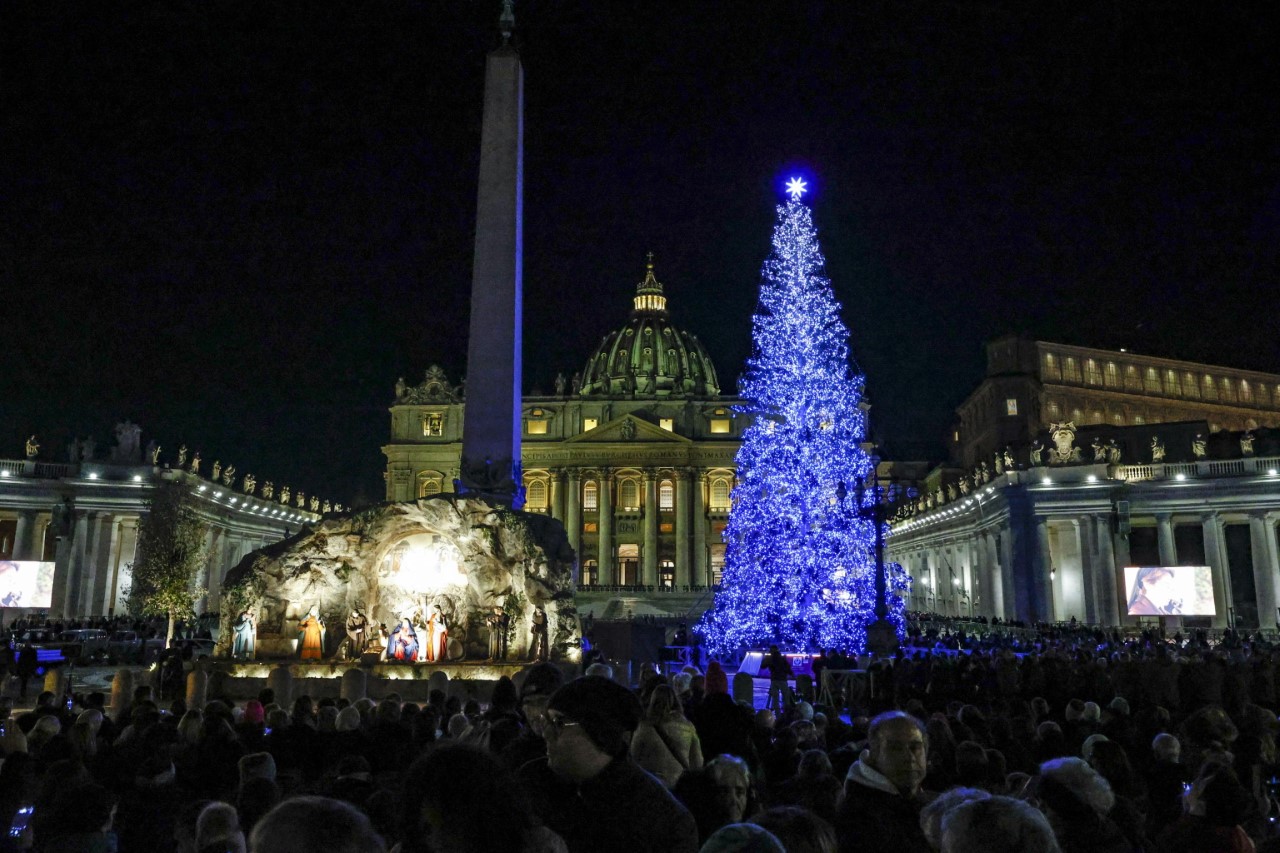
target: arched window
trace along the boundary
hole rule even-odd
[[[710,506],[714,509],[727,509],[730,505],[730,490],[728,478],[720,477],[712,480],[710,486]]]
[[[526,505],[531,509],[540,509],[545,510],[547,505],[547,486],[546,481],[538,479],[528,483],[526,494]]]
[[[674,487],[671,481],[667,480],[662,480],[659,485],[659,507],[661,511],[672,511],[674,508]]]
[[[420,497],[426,497],[440,493],[442,489],[441,481],[433,478],[424,480],[421,485],[420,492]]]
[[[598,487],[596,481],[588,481],[583,484],[582,504],[585,511],[593,512],[597,510],[598,506]]]
[[[624,479],[620,481],[619,492],[619,508],[623,511],[635,511],[639,509],[639,490],[637,482],[633,479]]]

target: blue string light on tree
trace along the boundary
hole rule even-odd
[[[793,650],[839,649],[848,653],[866,650],[868,624],[875,620],[876,523],[868,508],[877,500],[875,490],[859,488],[874,476],[872,460],[862,447],[867,427],[861,404],[865,377],[850,369],[847,330],[824,268],[811,209],[800,200],[808,187],[802,178],[792,178],[785,187],[790,199],[778,207],[771,254],[763,266],[758,306],[753,318],[754,351],[740,386],[744,412],[755,416],[736,457],[738,478],[725,535],[726,549],[721,591],[698,627],[715,656],[774,643]],[[902,637],[905,576],[895,565],[887,568],[890,619]]]

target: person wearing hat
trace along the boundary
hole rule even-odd
[[[518,708],[523,725],[519,735],[501,750],[499,758],[511,770],[517,770],[526,763],[546,756],[546,743],[543,732],[547,707],[552,694],[563,685],[564,677],[559,667],[550,663],[540,663],[528,669],[519,691]]]
[[[584,676],[562,686],[550,697],[544,717],[543,732],[546,741],[547,757],[527,762],[517,774],[534,801],[535,810],[546,825],[564,839],[570,853],[616,850],[692,853],[698,849],[697,827],[692,816],[667,790],[663,783],[634,763],[628,753],[631,734],[639,724],[643,713],[637,696],[624,687],[600,676]]]

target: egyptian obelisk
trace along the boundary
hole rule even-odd
[[[466,374],[463,443],[458,487],[461,493],[519,509],[523,502],[520,462],[521,445],[522,191],[523,78],[518,51],[509,43],[514,25],[513,0],[504,0],[501,20],[503,44],[487,56],[486,64],[470,325]]]

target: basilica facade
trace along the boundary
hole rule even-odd
[[[657,280],[651,258],[635,293],[626,323],[604,337],[573,378],[557,377],[553,394],[524,396],[522,410],[522,471],[526,511],[549,514],[563,523],[578,558],[578,611],[599,616],[650,615],[691,616],[711,605],[711,587],[718,583],[724,560],[723,531],[728,518],[736,452],[749,419],[734,410],[740,400],[722,394],[716,369],[698,337],[671,324],[663,285]],[[391,413],[391,440],[386,446],[386,499],[399,502],[455,490],[462,444],[463,392],[436,366],[415,387],[399,381]]]

